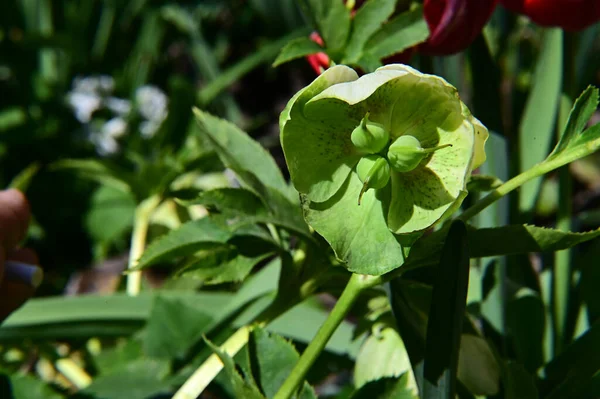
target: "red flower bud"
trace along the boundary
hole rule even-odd
[[[534,22],[543,26],[557,26],[569,31],[575,31],[583,29],[592,24],[600,20],[600,0],[501,0],[502,4],[509,10],[526,15]]]
[[[325,69],[329,68],[330,64],[330,60],[327,54],[323,52],[320,52],[306,56],[307,61],[316,73],[319,76]],[[311,32],[310,39],[321,46],[325,43],[317,32]]]
[[[498,0],[423,0],[424,14],[430,30],[430,36],[426,42],[419,46],[419,51],[424,54],[433,55],[447,55],[459,52],[465,49],[472,43],[488,21],[497,4]]]

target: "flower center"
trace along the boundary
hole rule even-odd
[[[364,184],[359,194],[358,203],[359,206],[363,195],[367,190],[384,188],[390,180],[391,169],[398,172],[408,172],[414,170],[430,154],[444,148],[451,147],[452,143],[430,148],[423,148],[420,142],[416,137],[409,135],[400,136],[389,146],[390,135],[383,125],[368,120],[369,113],[367,113],[359,125],[352,131],[351,138],[352,143],[357,149],[365,154],[358,163],[356,170],[359,178]]]

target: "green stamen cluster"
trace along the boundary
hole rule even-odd
[[[368,112],[351,134],[351,141],[356,148],[367,154],[359,162],[356,169],[359,178],[364,184],[359,194],[358,203],[359,206],[363,195],[368,189],[380,189],[385,187],[389,182],[392,169],[400,173],[412,171],[430,154],[441,149],[452,146],[451,143],[431,148],[423,148],[419,140],[413,136],[405,135],[399,137],[388,147],[386,156],[382,155],[388,145],[390,138],[389,132],[381,124],[370,121]]]

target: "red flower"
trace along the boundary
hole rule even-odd
[[[465,49],[472,43],[488,21],[497,4],[498,0],[423,0],[424,14],[431,33],[427,41],[419,46],[419,51],[424,54],[433,55],[447,55],[459,52]]]
[[[316,73],[319,76],[325,69],[329,68],[330,64],[330,60],[327,54],[323,52],[320,52],[306,56],[308,62]],[[324,44],[322,39],[316,31],[310,34],[310,39],[321,46]]]
[[[527,16],[536,23],[543,26],[557,26],[569,31],[575,31],[583,29],[592,24],[600,20],[600,0],[501,0],[502,4],[511,11],[523,14]]]

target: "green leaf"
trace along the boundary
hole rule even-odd
[[[338,259],[344,262],[344,266],[349,270],[356,273],[375,275],[381,275],[402,265],[404,260],[401,246],[387,226],[384,208],[381,203],[381,197],[387,194],[389,199],[390,186],[380,190],[369,190],[363,196],[360,207],[357,203],[357,196],[363,185],[356,174],[352,173],[347,179],[345,183],[332,198],[322,203],[311,202],[305,195],[301,196],[302,200],[305,218],[308,224],[318,231],[332,247]]]
[[[107,243],[119,238],[133,226],[136,204],[135,199],[130,192],[119,190],[111,186],[103,185],[98,188],[92,196],[90,205],[85,220],[87,230],[94,240]]]
[[[520,170],[526,171],[545,159],[554,136],[555,122],[559,103],[562,80],[562,67],[563,51],[562,30],[558,28],[545,29],[542,48],[538,58],[533,83],[533,87],[528,98],[519,128]],[[541,182],[541,178],[537,178],[521,186],[519,205],[521,211],[527,212],[533,210]]]
[[[10,376],[10,381],[12,397],[14,399],[59,399],[64,397],[53,390],[49,386],[39,379],[31,376],[15,374]],[[2,392],[1,387],[0,392]]]
[[[145,353],[151,357],[165,359],[179,358],[185,355],[188,349],[198,341],[202,335],[214,320],[212,316],[179,300],[167,297],[157,296],[154,301],[143,339]]]
[[[418,396],[414,394],[412,390],[409,386],[409,377],[407,372],[396,378],[385,378],[370,382],[364,385],[356,392],[351,397],[351,399],[418,399]]]
[[[97,399],[145,399],[163,393],[167,393],[171,390],[169,384],[164,380],[169,372],[169,363],[166,361],[159,361],[151,359],[141,359],[131,362],[120,368],[112,370],[108,373],[97,376],[92,382],[93,383],[81,392],[90,395]]]
[[[517,358],[529,373],[535,374],[537,370],[544,362],[543,345],[544,341],[545,321],[545,309],[544,304],[540,297],[534,292],[528,289],[521,289],[509,303],[506,310],[507,316],[507,323],[513,338],[514,346]]]
[[[503,181],[498,178],[494,176],[476,174],[478,175],[472,175],[467,184],[467,190],[469,193],[474,192],[480,192],[491,191],[503,184]]]
[[[423,15],[423,11],[422,7],[416,7],[411,10],[403,13],[395,17],[380,28],[368,41],[364,47],[368,51],[364,52],[367,57],[373,57],[377,59],[381,59],[402,52],[402,51],[425,41],[429,36],[429,29]]]
[[[428,323],[428,312],[431,307],[431,300],[432,288],[427,285],[400,278],[391,281],[392,297],[392,306],[400,334],[404,342],[417,378],[422,374],[423,364],[426,347],[425,339]],[[457,377],[464,387],[468,389],[473,395],[495,395],[499,392],[500,369],[492,351],[484,338],[478,335],[478,330],[465,314],[464,319],[464,325],[459,348]]]
[[[337,52],[341,50],[346,43],[350,29],[350,12],[341,1],[333,0],[301,0],[300,4],[303,10],[311,19],[323,39],[327,49],[333,52]]]
[[[582,397],[587,391],[588,386],[600,368],[600,324],[596,321],[587,332],[567,347],[545,367],[545,387],[549,393],[544,397],[549,399],[570,398]]]
[[[264,329],[256,328],[251,334],[248,346],[250,362],[253,367],[253,372],[258,384],[267,398],[273,397],[290,373],[298,361],[300,357],[292,344],[276,334],[272,333],[267,333]],[[312,388],[305,382],[299,398],[316,398]]]
[[[440,398],[453,399],[456,391],[456,382],[458,363],[458,359],[468,286],[469,270],[469,251],[466,225],[459,221],[454,221],[450,227],[442,253],[432,294],[432,298],[427,327],[425,354],[423,372],[423,399],[429,399]]]
[[[181,274],[181,278],[188,278],[200,280],[206,285],[230,282],[241,282],[247,277],[257,264],[271,256],[273,253],[267,253],[256,256],[245,256],[237,253],[234,249],[233,253],[227,258],[207,263],[205,258],[195,259],[187,264]]]
[[[480,229],[468,228],[468,234],[470,245],[470,256],[474,258],[535,252],[555,251],[569,248],[600,236],[600,229],[582,233],[565,232],[553,229],[529,225],[510,225],[501,227]],[[405,270],[425,264],[434,264],[438,258],[446,235],[445,229],[443,229],[420,239],[414,244],[404,266]]]
[[[69,337],[118,336],[128,335],[140,329],[147,320],[149,316],[155,295],[142,293],[138,296],[132,297],[125,294],[114,294],[110,296],[103,296],[90,295],[74,297],[34,298],[30,300],[10,316],[0,327],[0,342],[12,340],[21,340],[26,336],[33,339],[52,339]],[[228,293],[196,293],[164,292],[160,295],[176,298],[216,318],[223,316],[223,311],[232,299],[232,295]]]
[[[588,121],[589,121],[598,106],[599,100],[599,89],[592,86],[589,86],[580,96],[576,101],[571,111],[566,125],[558,143],[548,158],[549,159],[557,156],[563,151],[567,149],[584,130]]]
[[[131,183],[128,174],[124,171],[115,166],[111,165],[107,162],[88,159],[79,160],[75,159],[64,159],[56,162],[52,164],[52,170],[71,170],[75,172],[80,176],[114,188],[126,192],[131,192]]]
[[[223,352],[215,345],[205,338],[205,342],[220,359],[224,366],[224,370],[233,388],[236,398],[255,399],[266,399],[261,393],[251,376],[244,376],[240,375],[232,358],[227,353]]]
[[[38,162],[34,162],[28,166],[12,179],[7,187],[17,189],[22,192],[26,192],[26,191],[35,175],[36,175],[40,168],[40,164]]]
[[[143,357],[142,342],[138,339],[129,339],[117,343],[116,345],[109,348],[105,348],[98,354],[94,358],[94,364],[100,374],[107,374],[113,370],[125,367],[129,363]]]
[[[208,137],[225,166],[232,169],[248,186],[256,191],[255,183],[247,178],[247,175],[256,177],[263,185],[280,193],[294,203],[298,195],[288,186],[280,170],[272,157],[263,147],[234,125],[222,119],[215,117],[196,108],[194,112],[202,133]]]
[[[353,64],[358,62],[364,50],[366,44],[369,39],[382,25],[392,14],[395,8],[397,0],[371,0],[362,5],[357,11],[352,20],[352,31],[345,50],[345,58],[343,63],[349,64]]]
[[[224,244],[232,237],[229,231],[218,225],[209,217],[205,217],[200,219],[187,222],[176,229],[153,241],[144,252],[137,265],[135,270],[144,268],[165,260],[177,257],[190,255],[201,249],[214,246],[220,244]]]
[[[355,364],[354,371],[354,384],[356,388],[361,388],[370,382],[386,378],[404,375],[409,379],[412,371],[410,361],[401,337],[392,324],[393,323],[381,323],[373,325],[372,332],[362,345]],[[415,385],[413,377],[413,384],[407,384],[406,388],[408,391],[411,385]]]
[[[282,64],[301,57],[320,52],[325,51],[321,46],[307,37],[301,37],[290,41],[282,48],[279,54],[273,63],[273,67],[276,67]]]
[[[267,213],[265,206],[259,197],[249,190],[238,188],[219,188],[207,191],[201,192],[198,197],[190,200],[179,201],[183,206],[202,205],[216,207],[220,212],[247,215],[263,215]]]
[[[539,396],[533,375],[529,374],[521,364],[512,361],[508,361],[505,366],[504,375],[504,379],[505,399],[537,399]]]
[[[213,80],[201,89],[198,95],[199,103],[207,105],[221,93],[230,86],[239,81],[242,77],[262,64],[270,62],[276,57],[282,47],[302,38],[296,38],[299,36],[305,36],[309,33],[306,28],[301,28],[285,36],[271,42],[263,45],[254,52],[237,63],[222,72]]]

